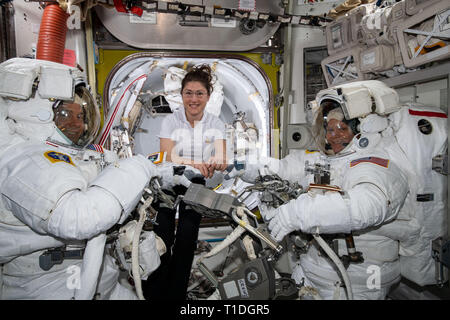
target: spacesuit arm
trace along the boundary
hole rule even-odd
[[[151,162],[140,155],[119,161],[116,165],[112,165],[104,169],[94,181],[90,185],[86,192],[74,191],[67,193],[59,200],[55,209],[48,223],[48,229],[50,233],[63,238],[85,239],[107,230],[115,224],[123,222],[129,214],[137,205],[142,195],[142,191],[152,176],[156,175],[156,168]]]
[[[116,223],[123,221],[139,201],[143,189],[152,175],[156,173],[155,166],[148,160],[141,156],[137,156],[119,161],[116,165],[112,165],[106,168],[89,184],[74,165],[61,162],[50,164],[41,154],[37,153],[28,157],[19,155],[4,167],[9,173],[2,186],[2,193],[6,208],[12,212],[18,219],[40,234],[50,234],[66,239],[87,239],[107,230]]]
[[[140,198],[142,191],[151,178],[157,174],[156,166],[142,155],[137,155],[130,158],[122,160],[115,164],[111,165],[104,169],[90,185],[99,187],[111,193],[120,203],[126,215],[127,215],[134,209]]]
[[[270,222],[269,227],[272,231],[274,236],[279,239],[288,233],[295,230],[301,230],[308,233],[316,232],[318,227],[319,233],[347,233],[353,230],[361,230],[371,226],[376,226],[394,219],[399,211],[408,192],[408,187],[406,179],[395,165],[391,165],[389,169],[385,168],[377,168],[372,164],[360,164],[358,170],[353,170],[347,178],[348,182],[347,192],[343,195],[337,192],[329,192],[325,194],[317,194],[305,193],[298,198],[274,210],[278,211],[270,215],[274,217]]]
[[[374,185],[369,183],[361,183],[350,190],[346,196],[340,194],[335,192],[323,195],[318,195],[312,196],[309,194],[302,195],[292,203],[289,203],[292,209],[300,213],[298,221],[299,227],[302,231],[310,233],[315,232],[318,226],[320,233],[347,233],[353,230],[357,230],[364,229],[370,226],[375,226],[380,224],[388,218],[387,201],[386,197],[380,189]]]
[[[84,192],[79,190],[70,191],[62,196],[59,200],[56,207],[53,212],[45,227],[49,233],[60,238],[67,239],[90,239],[96,235],[106,231],[119,221],[122,213],[122,207],[118,200],[111,194],[107,191],[94,185]]]
[[[297,182],[304,174],[305,165],[304,160],[305,150],[294,150],[282,160],[270,157],[262,157],[255,159],[249,158],[246,164],[245,170],[242,174],[241,179],[252,184],[259,175],[269,175],[276,174],[281,178],[293,182]]]

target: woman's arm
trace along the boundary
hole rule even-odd
[[[203,163],[197,163],[191,159],[180,157],[175,150],[175,141],[168,138],[160,138],[160,152],[166,152],[166,161],[167,161],[183,165],[188,165],[193,167],[199,170],[204,177],[209,178],[213,176],[208,169],[208,165]]]
[[[227,165],[226,144],[226,140],[222,139],[219,139],[214,141],[214,145],[215,155],[208,159],[209,170],[213,173],[215,170],[222,171],[226,169],[228,164]]]
[[[172,150],[174,149],[175,143],[174,141],[168,138],[160,138],[160,151],[162,152],[166,152],[166,161],[172,162],[179,163],[176,158],[177,155],[173,155],[175,156],[174,158],[176,159],[172,159]]]

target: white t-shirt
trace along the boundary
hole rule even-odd
[[[214,141],[222,139],[225,140],[225,124],[217,117],[207,112],[204,112],[202,119],[195,124],[193,129],[188,121],[187,121],[184,108],[180,108],[173,113],[165,117],[162,123],[159,138],[167,138],[175,141],[175,152],[177,152],[180,157],[187,158],[201,162],[207,161],[214,153]]]

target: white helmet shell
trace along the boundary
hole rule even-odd
[[[316,101],[319,106],[326,100],[330,100],[338,102],[342,107],[346,120],[363,117],[371,113],[375,113],[379,115],[385,115],[393,112],[399,110],[400,107],[398,93],[393,89],[389,87],[383,82],[376,80],[367,80],[338,85],[327,89],[321,90],[316,97]]]
[[[93,140],[98,132],[100,121],[100,115],[94,100],[86,88],[76,89],[78,83],[84,82],[78,69],[61,64],[43,60],[19,58],[13,58],[0,64],[0,90],[1,102],[10,130],[19,134],[31,140],[45,141],[51,137],[55,138],[58,134],[64,136],[57,128],[54,119],[54,106],[58,101],[67,102],[75,101],[77,94],[81,99],[86,118],[86,128],[83,138],[73,144],[78,147],[84,147]],[[66,141],[66,144],[72,144],[69,139],[56,139],[56,142]]]

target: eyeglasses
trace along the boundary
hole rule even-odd
[[[61,103],[55,110],[55,122],[66,121],[80,120],[84,121],[85,117],[85,112],[83,108],[78,105],[80,104],[71,103],[73,104]]]
[[[203,91],[197,91],[195,92],[188,90],[184,91],[182,93],[185,97],[192,98],[195,93],[195,96],[200,99],[205,97],[207,94],[207,92]]]

